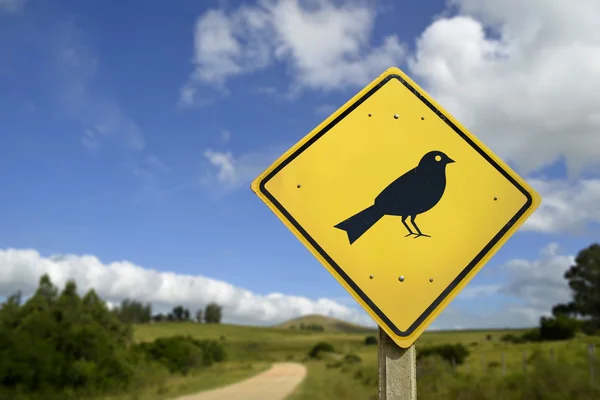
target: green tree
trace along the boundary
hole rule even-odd
[[[576,314],[589,320],[596,328],[600,327],[600,244],[595,243],[580,251],[575,259],[575,264],[570,267],[564,275],[567,280],[572,293],[572,302],[567,304],[560,304],[554,307],[553,311],[560,313],[565,311],[570,315]]]
[[[206,306],[204,313],[204,319],[207,324],[218,324],[221,322],[222,314],[222,307],[217,304],[213,302]]]
[[[60,294],[47,275],[40,277],[38,290],[21,306],[20,293],[10,296],[0,310],[0,398],[15,398],[16,393],[36,395],[28,398],[39,398],[60,394],[57,398],[66,398],[78,392],[93,393],[129,384],[135,372],[135,360],[127,349],[132,342],[131,327],[120,323],[114,314],[109,311],[104,302],[91,290],[82,299],[78,294],[75,282],[69,280]]]
[[[198,309],[196,312],[195,317],[196,322],[198,323],[202,323],[203,319],[203,313],[202,309]]]
[[[574,317],[577,313],[576,307],[574,302],[568,302],[570,303],[563,304],[559,304],[555,305],[552,309],[552,313],[554,317],[557,317],[562,315],[565,316],[570,317]]]
[[[190,313],[189,309],[186,308],[181,305],[177,305],[179,306],[174,307],[171,313],[173,322],[174,321],[188,321],[190,318]]]
[[[541,317],[540,322],[540,340],[566,340],[574,338],[576,336],[576,332],[580,329],[580,321],[569,317],[565,315],[559,315],[553,318]]]
[[[152,315],[152,308],[150,303],[143,304],[142,302],[130,299],[124,299],[119,306],[115,308],[114,312],[122,323],[134,324],[145,323],[150,322]]]

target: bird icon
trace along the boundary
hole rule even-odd
[[[444,153],[440,151],[431,151],[424,155],[417,166],[401,176],[384,188],[375,199],[374,204],[334,226],[347,233],[350,244],[354,243],[360,237],[385,215],[400,216],[403,224],[409,232],[405,237],[416,235],[413,237],[430,237],[429,235],[423,234],[415,222],[416,216],[426,212],[433,208],[440,200],[444,193],[446,185],[446,166],[454,161]],[[409,218],[417,233],[414,233],[405,221]]]

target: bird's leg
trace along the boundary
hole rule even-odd
[[[423,236],[426,237],[432,237],[429,235],[423,234],[420,230],[416,224],[415,220],[415,216],[411,216],[410,219],[412,224],[416,230],[418,234],[415,237],[415,238]]]
[[[415,235],[414,231],[413,233],[412,231],[405,221],[407,217],[405,216],[402,217],[402,222],[408,231],[409,233],[406,235],[404,236],[407,237],[413,235]]]

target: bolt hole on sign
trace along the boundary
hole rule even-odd
[[[536,191],[402,71],[393,67],[384,72],[282,155],[252,182],[251,189],[326,268],[400,347],[409,347],[536,209],[542,202]]]

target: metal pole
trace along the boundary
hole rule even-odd
[[[379,375],[379,400],[416,400],[417,396],[416,369],[416,350],[414,345],[406,349],[400,347],[379,327],[378,359]]]

